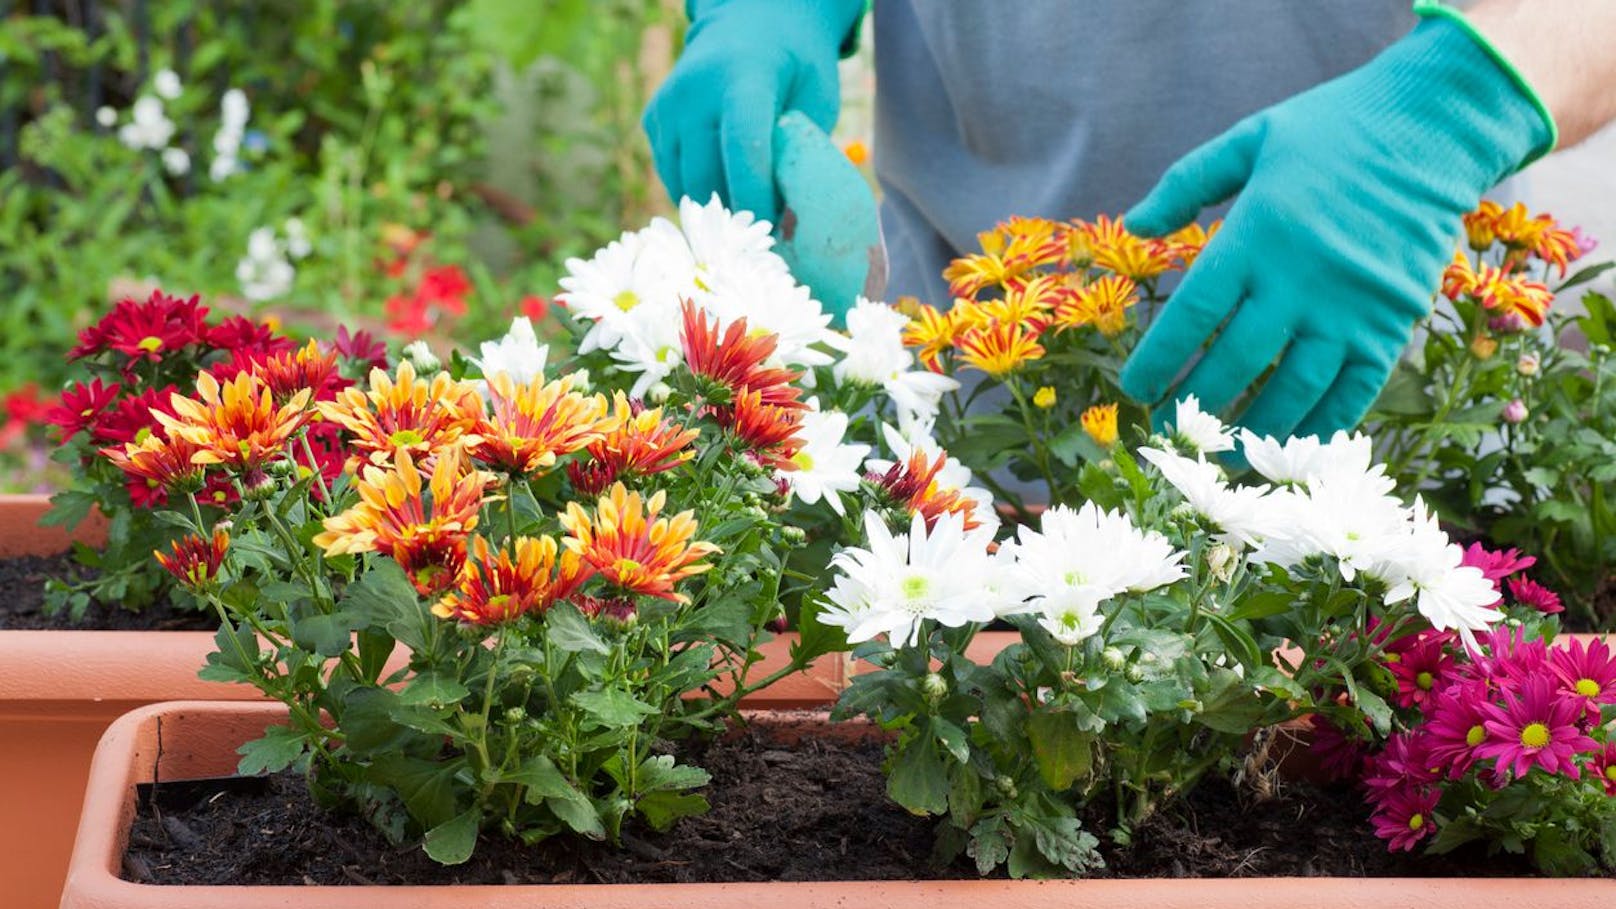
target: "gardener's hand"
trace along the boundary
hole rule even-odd
[[[778,202],[772,179],[774,156],[772,136],[778,116],[787,111],[800,111],[828,132],[834,125],[839,110],[838,50],[862,11],[863,0],[689,0],[690,22],[685,49],[673,70],[649,104],[643,120],[659,175],[674,201],[686,196],[704,202],[716,191],[731,209],[752,211],[759,219],[777,220]]]
[[[1210,413],[1228,408],[1273,364],[1273,371],[1240,421],[1262,435],[1322,435],[1357,424],[1377,396],[1418,320],[1428,312],[1434,288],[1461,232],[1461,218],[1493,184],[1554,144],[1554,124],[1530,90],[1457,21],[1436,14],[1362,68],[1252,116],[1174,164],[1148,196],[1124,216],[1129,229],[1156,237],[1186,224],[1203,208],[1239,193],[1219,233],[1209,242],[1125,366],[1121,385],[1131,396],[1148,403],[1195,394]],[[1209,338],[1211,346],[1176,388],[1173,379]]]

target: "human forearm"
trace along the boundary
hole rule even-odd
[[[1520,72],[1545,102],[1559,127],[1559,148],[1574,145],[1616,118],[1616,4],[1612,0],[1482,0],[1466,12],[1469,20]]]

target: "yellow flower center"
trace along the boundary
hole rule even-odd
[[[163,346],[162,340],[155,336],[147,336],[139,341],[136,346],[142,350],[149,352],[156,352],[161,350]]]
[[[1063,577],[1064,582],[1069,586],[1074,587],[1078,586],[1084,583],[1086,579],[1082,573],[1075,570],[1067,572]]]
[[[1465,739],[1467,744],[1471,747],[1475,747],[1481,744],[1484,739],[1486,734],[1483,726],[1479,724],[1473,726],[1467,731]]]
[[[638,306],[640,302],[638,295],[632,290],[626,289],[617,293],[613,299],[614,305],[620,310],[624,312],[629,312]]]
[[[412,446],[421,444],[424,440],[423,436],[417,431],[413,429],[401,429],[392,433],[389,437],[389,442],[395,446],[402,447]]]
[[[1574,686],[1577,693],[1585,697],[1595,697],[1601,692],[1601,685],[1593,679],[1583,678],[1577,681]]]
[[[1419,813],[1415,813],[1408,819],[1408,829],[1415,831],[1419,830],[1424,826],[1425,822],[1423,815]]]
[[[628,576],[641,571],[643,569],[643,565],[634,559],[623,557],[616,560],[613,564],[613,571],[620,577]]]
[[[1529,748],[1541,748],[1546,746],[1550,740],[1549,728],[1544,723],[1530,723],[1522,729],[1520,735],[1520,740],[1523,745]]]
[[[803,450],[796,453],[791,459],[801,470],[808,471],[812,471],[814,467],[814,461],[807,451]]]
[[[900,592],[909,611],[916,615],[924,613],[931,606],[931,599],[930,595],[931,583],[927,577],[917,575],[913,575],[903,579],[900,584]]]
[[[1434,676],[1429,671],[1423,671],[1416,674],[1415,679],[1416,685],[1422,690],[1429,690],[1433,687],[1434,681]]]
[[[152,430],[148,427],[143,427],[135,433],[134,441],[138,444],[143,443],[153,435]]]
[[[511,595],[507,594],[499,594],[489,598],[487,602],[486,612],[491,615],[501,614],[506,611],[507,605],[511,599]]]
[[[1607,779],[1616,780],[1616,764],[1611,764],[1605,768],[1603,774]]]

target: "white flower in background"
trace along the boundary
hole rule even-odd
[[[936,416],[941,396],[960,387],[958,380],[926,370],[914,370],[914,355],[903,343],[902,334],[909,321],[908,317],[884,303],[869,301],[861,296],[846,316],[847,338],[838,337],[835,343],[842,350],[842,357],[832,369],[837,382],[880,386],[905,418],[930,420]]]
[[[681,336],[682,315],[677,305],[670,300],[641,304],[622,326],[624,333],[611,351],[612,358],[626,371],[639,373],[630,392],[631,396],[644,396],[654,386],[660,383],[684,363]]]
[[[190,157],[183,149],[176,147],[168,147],[161,152],[161,160],[165,169],[173,176],[182,176],[190,171]]]
[[[893,535],[879,516],[870,511],[864,517],[868,548],[847,548],[832,558],[832,568],[838,572],[818,620],[844,629],[851,643],[859,643],[886,634],[894,646],[912,645],[918,640],[922,623],[929,620],[950,627],[993,620],[992,597],[984,591],[992,566],[987,548],[992,532],[965,531],[961,514],[941,514],[929,534],[923,516],[914,515],[908,534]]]
[[[1077,510],[1057,505],[1042,514],[1039,531],[1026,526],[1019,529],[1015,547],[1017,590],[1027,598],[1008,607],[1008,613],[1041,612],[1041,623],[1064,644],[1073,645],[1098,629],[1099,605],[1124,592],[1144,592],[1179,580],[1186,576],[1182,563],[1187,553],[1175,551],[1171,543],[1158,532],[1141,532],[1124,513],[1101,510],[1090,501]]]
[[[792,458],[797,469],[780,473],[796,497],[806,504],[815,504],[823,498],[838,515],[844,514],[842,494],[857,489],[861,479],[859,466],[871,447],[865,444],[844,444],[848,423],[848,415],[837,411],[823,412],[817,410],[816,402],[809,401],[816,408],[803,413],[798,436],[804,444]]]
[[[1175,453],[1153,448],[1140,448],[1139,454],[1158,468],[1163,477],[1182,494],[1190,507],[1220,530],[1219,539],[1231,545],[1250,546],[1276,536],[1283,536],[1285,531],[1283,512],[1266,486],[1229,486],[1220,468],[1201,457],[1191,459]]]
[[[425,340],[418,339],[403,347],[401,351],[402,356],[411,363],[418,375],[429,376],[440,371],[442,367],[441,360],[431,349]]]
[[[101,126],[105,128],[110,128],[117,124],[118,115],[116,110],[109,106],[101,106],[96,110],[95,115],[96,122]]]
[[[1343,431],[1337,431],[1328,443],[1321,443],[1317,436],[1292,437],[1282,443],[1273,437],[1260,437],[1243,428],[1239,433],[1243,453],[1253,469],[1272,482],[1282,484],[1305,484],[1309,479],[1341,473],[1363,474],[1383,471],[1383,467],[1373,464],[1372,441],[1362,433],[1349,435]]]
[[[129,148],[159,150],[167,146],[175,131],[175,125],[166,116],[162,102],[158,97],[143,94],[135,102],[131,110],[131,121],[120,128],[118,134],[120,141]]]
[[[295,275],[295,269],[285,257],[282,246],[276,238],[273,228],[257,228],[249,235],[247,256],[239,261],[236,270],[236,276],[242,287],[243,297],[256,302],[280,297],[290,291]]]
[[[312,251],[312,245],[307,234],[305,225],[300,218],[293,217],[286,220],[283,227],[286,238],[286,250],[292,259],[301,259],[307,257]]]
[[[883,423],[881,427],[883,438],[894,459],[872,458],[865,462],[865,471],[882,476],[898,463],[905,463],[917,452],[923,453],[929,462],[934,462],[944,451],[931,434],[932,423],[928,421],[915,422],[902,429]],[[998,526],[993,494],[985,488],[972,486],[974,476],[971,470],[956,458],[948,456],[934,478],[941,487],[959,490],[962,496],[976,503],[977,520]]]
[[[1474,632],[1487,630],[1503,616],[1495,607],[1502,596],[1479,568],[1462,565],[1463,548],[1451,541],[1422,502],[1417,501],[1414,509],[1411,531],[1393,552],[1386,571],[1391,587],[1384,600],[1389,605],[1414,597],[1416,609],[1437,629],[1456,631],[1472,653],[1479,652]]]
[[[1170,424],[1174,437],[1192,446],[1196,452],[1203,454],[1234,450],[1235,445],[1233,432],[1215,416],[1203,411],[1196,396],[1190,395],[1177,402],[1174,419]]]
[[[250,112],[250,106],[244,92],[237,87],[226,91],[221,99],[221,122],[212,143],[215,156],[209,167],[210,178],[216,182],[224,180],[240,170],[239,157],[240,150]]]
[[[501,374],[508,375],[517,386],[525,386],[542,375],[547,362],[548,347],[539,343],[531,320],[526,316],[514,318],[508,331],[499,341],[486,341],[480,344],[480,356],[471,358],[487,380]]]
[[[250,105],[244,92],[238,88],[231,88],[225,92],[221,99],[221,118],[223,123],[240,131],[245,127],[250,115]]]
[[[173,100],[178,98],[182,91],[181,80],[173,70],[165,68],[158,71],[154,74],[152,83],[153,89],[157,95],[166,100]]]

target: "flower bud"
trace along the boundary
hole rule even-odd
[[[1612,349],[1610,345],[1603,343],[1597,343],[1590,345],[1589,352],[1597,357],[1602,357],[1607,356],[1611,353]]]
[[[1201,700],[1192,698],[1179,701],[1179,707],[1192,713],[1201,713],[1204,709],[1204,705]]]
[[[659,381],[650,386],[646,395],[646,400],[654,404],[660,404],[666,401],[672,392],[671,386],[664,382]]]
[[[1138,683],[1144,680],[1144,670],[1137,664],[1133,664],[1126,667],[1124,675],[1128,682],[1133,683]]]
[[[1497,340],[1487,335],[1479,334],[1471,340],[1470,351],[1477,360],[1488,360],[1496,354],[1499,345]]]
[[[504,720],[507,725],[515,725],[519,724],[525,720],[527,716],[526,709],[518,705],[505,710],[504,715]]]
[[[1012,799],[1016,798],[1018,791],[1013,780],[1006,776],[999,776],[994,779],[994,784],[1002,796],[1008,799]]]
[[[1227,543],[1219,542],[1207,548],[1205,555],[1207,567],[1212,576],[1221,582],[1227,583],[1231,578],[1238,560],[1238,555],[1235,549]]]
[[[1502,413],[1502,418],[1506,423],[1517,424],[1524,422],[1529,415],[1529,410],[1521,399],[1517,398],[1510,401],[1505,407]]]
[[[582,393],[590,392],[593,388],[591,376],[589,370],[584,368],[580,368],[575,370],[568,374],[572,379],[572,390]]]
[[[948,695],[948,688],[947,681],[940,675],[936,673],[928,673],[921,681],[921,690],[928,703],[935,707]]]
[[[802,528],[792,525],[783,526],[781,531],[782,537],[787,543],[798,544],[805,542],[806,538],[806,533]]]
[[[419,375],[428,375],[436,373],[441,370],[442,364],[440,360],[431,350],[424,340],[416,340],[403,348],[402,354],[412,365]]]
[[[1539,373],[1541,365],[1540,356],[1535,352],[1528,351],[1521,354],[1516,362],[1516,372],[1523,377],[1533,377]]]
[[[1125,657],[1121,650],[1115,647],[1108,646],[1101,652],[1101,660],[1106,669],[1113,672],[1120,671],[1125,667],[1126,663]]]

